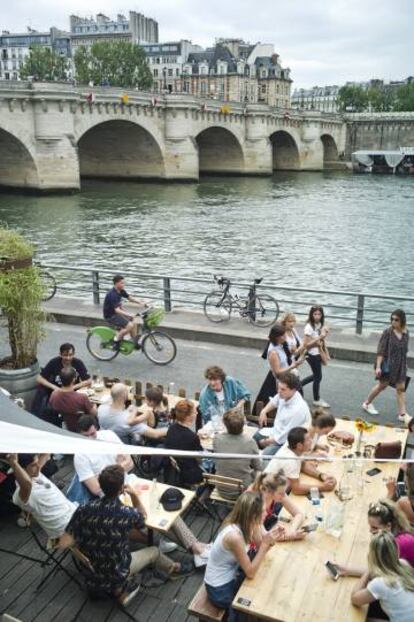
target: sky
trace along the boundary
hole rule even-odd
[[[216,37],[242,38],[250,42],[272,43],[281,57],[282,65],[290,67],[294,88],[318,86],[379,78],[386,80],[398,80],[414,74],[414,0],[261,0],[257,4],[251,0],[145,0],[138,2],[128,0],[18,0],[13,0],[11,4],[5,0],[0,0],[0,30],[22,32],[29,26],[38,30],[46,30],[51,26],[69,30],[69,14],[91,17],[100,11],[113,18],[119,13],[128,15],[129,10],[135,10],[159,21],[160,42],[185,38],[205,47],[213,44]]]

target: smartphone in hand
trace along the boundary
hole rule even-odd
[[[329,561],[326,561],[325,564],[326,567],[333,580],[337,581],[340,575],[338,569],[336,565]]]

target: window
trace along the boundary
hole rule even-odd
[[[261,87],[261,92],[262,94],[266,94],[266,84],[262,84]]]
[[[177,78],[180,74],[180,71],[177,67],[176,72],[176,73]]]
[[[200,86],[201,88],[201,94],[204,95],[206,94],[207,90],[207,86],[206,82],[202,81]]]
[[[168,69],[168,76],[171,77],[173,76],[173,69]]]
[[[158,77],[158,69],[154,69],[153,72],[154,77]]]

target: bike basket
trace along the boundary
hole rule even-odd
[[[145,324],[150,328],[154,328],[159,325],[162,321],[165,315],[165,313],[163,309],[154,309],[150,311],[149,311],[145,318]]]

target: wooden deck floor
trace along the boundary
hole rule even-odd
[[[43,571],[40,565],[32,561],[21,559],[8,553],[0,552],[0,613],[6,613],[24,622],[72,622],[126,622],[128,618],[111,600],[92,601],[87,594],[60,570],[50,577],[40,590],[35,590],[41,579]],[[189,577],[166,583],[160,587],[144,588],[130,604],[128,610],[138,622],[183,622],[196,619],[187,615],[187,606],[203,580],[204,570],[199,568]],[[2,521],[0,527],[0,548],[38,558],[43,556],[29,530],[17,526],[15,517]],[[192,508],[185,516],[185,520],[201,541],[209,542],[218,524],[211,517]],[[69,555],[63,564],[76,576],[76,571]],[[68,465],[56,476],[68,478],[72,465]],[[188,554],[180,549],[169,556],[177,560]]]

